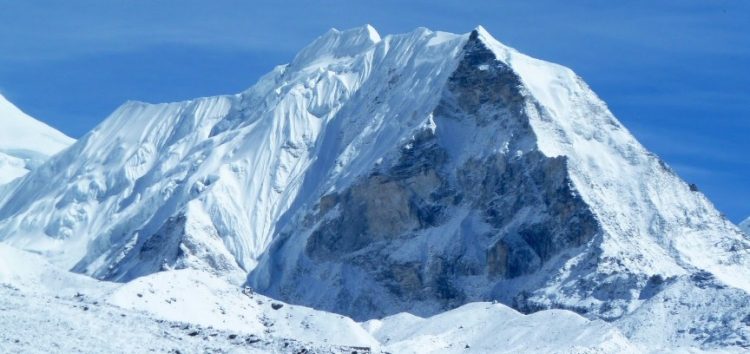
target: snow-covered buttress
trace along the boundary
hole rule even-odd
[[[197,268],[244,278],[259,291],[282,300],[365,319],[406,311],[426,316],[470,302],[497,300],[527,313],[546,308],[568,308],[590,317],[615,321],[633,336],[639,335],[627,316],[657,316],[675,311],[674,305],[702,309],[674,319],[664,340],[694,339],[706,345],[750,345],[747,327],[750,262],[748,237],[718,212],[702,194],[691,190],[663,161],[643,148],[577,75],[567,68],[528,57],[496,41],[482,27],[462,35],[424,30],[381,38],[371,26],[344,31],[330,30],[299,53],[288,65],[277,67],[244,93],[165,104],[127,103],[77,143],[0,194],[0,240],[45,254],[51,261],[96,277],[122,281],[170,268]],[[706,298],[724,298],[725,308],[704,303]],[[722,336],[693,329],[723,327]],[[694,289],[701,296],[681,298],[687,289]],[[703,316],[713,312],[724,317]]]

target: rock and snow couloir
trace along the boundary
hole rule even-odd
[[[290,64],[277,67],[244,93],[165,104],[127,103],[86,136],[0,194],[0,240],[42,254],[55,264],[103,279],[125,281],[167,269],[193,268],[248,282],[262,293],[289,302],[340,313],[362,320],[405,312],[427,317],[472,302],[496,300],[527,313],[556,308],[571,309],[590,318],[611,321],[629,336],[656,346],[749,346],[750,241],[699,192],[694,192],[665,163],[643,148],[577,75],[565,67],[530,58],[496,41],[481,27],[463,36],[420,28],[411,33],[381,37],[370,26],[344,31],[330,30],[299,53]],[[661,332],[655,335],[637,323],[659,317]]]
[[[30,170],[36,168],[50,157],[72,144],[75,141],[62,133],[27,115],[0,94],[0,185],[6,184],[26,174]]]

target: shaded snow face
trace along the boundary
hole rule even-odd
[[[559,264],[577,253],[576,249],[590,241],[601,231],[593,215],[572,186],[568,175],[566,157],[547,157],[536,149],[534,133],[525,114],[527,101],[521,92],[521,82],[513,70],[495,58],[474,33],[464,47],[461,61],[445,85],[445,89],[428,125],[413,132],[413,137],[391,153],[398,157],[389,165],[380,165],[342,191],[324,195],[318,202],[317,210],[304,217],[309,226],[307,239],[292,238],[287,243],[292,250],[298,242],[304,243],[304,251],[296,267],[280,270],[285,273],[269,286],[270,293],[287,300],[346,314],[359,319],[372,318],[404,311],[429,314],[469,302],[497,298],[510,302],[532,286],[519,285],[518,279],[532,277],[546,265]],[[323,283],[328,291],[324,296],[298,284]],[[289,250],[274,250],[271,257],[283,257]],[[338,284],[364,284],[359,289]],[[470,135],[481,131],[490,132],[488,136]]]

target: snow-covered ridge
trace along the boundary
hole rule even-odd
[[[27,173],[40,165],[50,157],[72,144],[75,140],[29,116],[7,100],[4,96],[0,95],[0,185],[5,184]]]
[[[238,95],[205,98],[169,104],[126,103],[66,152],[20,182],[0,202],[0,238],[19,246],[46,254],[57,264],[101,277],[124,280],[172,266],[200,265],[223,272],[249,271],[269,243],[282,216],[300,195],[315,193],[317,187],[304,185],[309,176],[323,177],[338,162],[327,158],[340,155],[323,147],[338,139],[362,139],[355,134],[375,120],[393,143],[399,139],[401,126],[419,124],[420,119],[386,121],[387,112],[369,102],[372,115],[337,114],[344,106],[354,107],[353,97],[371,97],[386,89],[411,90],[411,95],[400,97],[401,116],[409,117],[415,98],[427,112],[440,83],[448,74],[465,37],[421,29],[408,34],[380,38],[371,26],[343,31],[331,30],[300,52],[289,65],[279,67],[248,90]],[[177,251],[184,238],[192,245],[190,251]],[[193,236],[183,229],[198,230]],[[358,152],[351,150],[344,153],[352,156]]]

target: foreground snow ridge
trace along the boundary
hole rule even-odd
[[[750,237],[722,216],[700,192],[693,191],[664,162],[641,146],[582,80],[568,68],[528,57],[499,42],[480,26],[466,35],[419,29],[409,33],[381,37],[370,25],[343,31],[330,30],[243,93],[162,104],[128,102],[75,144],[0,190],[0,240],[9,246],[37,253],[56,267],[91,276],[98,303],[151,318],[203,327],[194,337],[218,338],[237,330],[259,338],[257,350],[289,352],[288,346],[313,349],[362,347],[393,352],[589,352],[740,351],[750,348]],[[147,333],[167,332],[170,336],[158,350],[166,348],[182,335],[159,321]]]
[[[343,316],[287,304],[242,289],[205,272],[187,269],[153,274],[125,284],[102,282],[60,270],[43,259],[0,243],[0,352],[47,353],[52,347],[65,353],[194,352],[272,353],[480,353],[557,352],[561,353],[598,352],[638,352],[617,329],[601,321],[591,322],[571,312],[555,310],[525,316],[501,304],[479,303],[470,304],[428,319],[402,314],[361,324]]]

